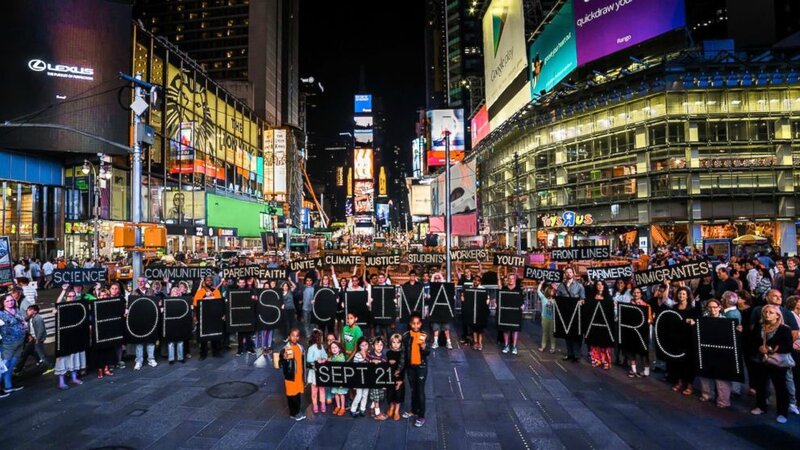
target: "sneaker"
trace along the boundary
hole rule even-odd
[[[151,367],[156,367],[158,365],[155,359],[150,359],[152,360],[148,360],[148,365]]]
[[[446,342],[446,348],[448,349],[452,349],[453,347],[451,341],[448,339]]]
[[[628,378],[635,378],[637,376],[637,372],[635,370],[631,370],[628,374]]]
[[[126,365],[124,361],[120,361],[117,365],[117,368],[121,369],[125,369],[126,367]]]
[[[648,377],[650,374],[650,367],[648,366],[646,366],[643,371],[642,374],[643,376]]]
[[[140,362],[136,362],[134,368],[135,371],[141,370],[142,367],[142,363]]]
[[[437,349],[439,347],[438,340],[439,339],[435,340],[434,341],[432,345],[432,349]]]
[[[294,417],[294,420],[299,422],[306,419],[306,417],[304,414],[300,413],[298,415]]]
[[[54,372],[54,368],[49,368],[43,372],[42,375],[48,375]]]
[[[783,424],[787,423],[787,419],[785,416],[781,415],[779,415],[776,419],[777,422],[781,424]]]
[[[25,387],[21,386],[16,386],[18,387],[14,387],[6,389],[6,391],[7,393],[16,392],[21,390]]]
[[[416,420],[414,424],[415,427],[421,427],[425,424],[425,420],[424,418],[420,418]]]
[[[10,394],[6,392],[0,392],[0,398],[5,398],[9,396]],[[65,387],[67,386],[65,385],[64,385]]]
[[[800,415],[800,410],[796,404],[790,404],[789,407],[789,412],[796,415]]]
[[[514,355],[518,355],[518,350],[516,346],[513,346],[511,352]]]
[[[764,414],[765,411],[757,407],[750,411],[751,415],[760,415]]]
[[[350,411],[350,413],[351,417],[356,418],[360,417],[359,416],[358,412],[354,411]]]
[[[505,346],[502,351],[503,354],[508,354],[510,349],[509,346]]]
[[[256,353],[256,351],[254,350],[249,350],[246,352],[250,355],[255,355]]]
[[[409,411],[407,411],[402,413],[402,418],[406,419],[410,418],[414,416],[414,414]]]

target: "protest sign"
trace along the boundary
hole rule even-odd
[[[364,262],[365,266],[370,267],[380,267],[397,266],[401,264],[401,257],[398,253],[398,255],[365,255]]]
[[[158,300],[147,296],[129,296],[127,303],[127,307],[128,313],[125,319],[126,333],[126,337],[125,342],[134,344],[143,343],[155,343],[159,336],[159,327],[160,309]]]
[[[218,340],[222,337],[225,331],[225,323],[223,318],[225,314],[225,301],[217,299],[209,300],[202,300],[197,303],[198,313],[198,341]]]
[[[556,248],[551,249],[551,260],[559,262],[567,262],[579,260],[603,260],[611,258],[610,248],[606,246],[586,246],[584,247],[578,247]]]
[[[416,283],[414,284],[405,284],[400,287],[400,304],[399,317],[401,320],[405,320],[410,316],[412,312],[422,313],[424,305],[424,293],[422,283]]]
[[[523,317],[522,308],[524,301],[522,294],[516,291],[508,291],[502,290],[498,292],[497,311],[497,325],[499,330],[506,331],[517,331],[521,330]]]
[[[377,325],[387,325],[393,323],[397,315],[397,309],[395,301],[396,290],[394,286],[381,286],[373,285],[371,291],[372,303],[371,308],[373,323]]]
[[[363,262],[363,257],[359,255],[335,254],[329,254],[324,256],[323,260],[325,266],[360,266]]]
[[[558,270],[526,266],[524,272],[524,278],[529,279],[546,282],[559,283],[563,281],[563,272]]]
[[[581,313],[583,316],[581,323],[583,326],[583,336],[587,345],[602,347],[612,347],[616,341],[614,333],[614,303],[610,300],[601,300],[587,299],[581,307]]]
[[[629,280],[633,275],[633,267],[630,265],[617,265],[613,266],[600,266],[587,268],[587,274],[590,280],[598,280],[602,281],[609,280],[620,280],[618,279]]]
[[[191,307],[191,300],[187,297],[175,297],[163,299],[162,336],[166,342],[178,342],[192,340],[193,320]]]
[[[125,325],[124,321],[125,307],[125,301],[120,298],[114,298],[110,299],[97,299],[91,303],[94,319],[94,324],[92,336],[92,348],[107,348],[116,347],[124,341],[125,335]]]
[[[454,309],[455,285],[452,283],[446,283],[432,282],[430,285],[430,301],[429,318],[432,322],[439,323],[445,323],[450,321],[454,316]]]
[[[201,280],[208,276],[214,277],[214,270],[212,267],[196,266],[167,266],[151,265],[144,269],[143,274],[147,279],[154,280],[160,280],[167,279],[172,281],[187,280]]]
[[[335,319],[339,294],[338,289],[317,286],[315,290],[312,307],[312,318],[313,322],[322,325],[328,324]]]
[[[56,336],[55,351],[55,356],[60,357],[88,350],[89,344],[90,332],[89,307],[86,301],[75,301],[73,302],[56,303],[56,323],[55,332]]]
[[[655,284],[660,284],[667,280],[671,282],[703,277],[712,273],[708,263],[702,261],[694,262],[664,266],[634,273],[634,277],[636,285],[641,287]]]
[[[487,291],[483,289],[463,289],[462,316],[462,320],[468,325],[481,329],[485,328],[488,321],[489,312],[488,297]]]
[[[446,260],[444,253],[407,253],[407,259],[408,263],[412,265],[439,265],[443,264]]]
[[[322,258],[311,258],[309,259],[293,260],[289,262],[289,267],[291,271],[296,272],[306,270],[306,271],[311,270],[318,269],[323,267],[322,262]]]
[[[669,360],[679,360],[687,357],[687,351],[690,344],[690,330],[684,319],[678,312],[671,310],[664,310],[656,317],[654,325],[654,334],[656,345],[656,354],[658,359],[666,361]]]
[[[252,332],[255,328],[255,322],[254,307],[255,303],[253,298],[254,294],[250,289],[244,290],[232,290],[228,291],[227,308],[227,331],[232,333],[235,332]]]
[[[738,323],[735,319],[703,317],[696,320],[693,336],[693,349],[696,357],[695,361],[698,376],[714,379],[719,379],[731,381],[744,382],[744,364],[742,351],[741,334],[736,330]]]
[[[279,327],[284,313],[281,295],[279,291],[271,289],[266,289],[259,292],[258,296],[258,300],[256,304],[256,328],[260,330],[271,330]]]
[[[503,254],[495,253],[493,257],[493,264],[497,266],[514,267],[524,267],[526,263],[527,258],[524,256]]]
[[[481,248],[474,248],[470,249],[454,249],[450,251],[451,261],[485,261],[488,257],[488,250]]]
[[[648,317],[649,307],[623,303],[618,303],[618,318],[617,337],[620,347],[624,352],[647,356],[650,343],[650,337]]]
[[[86,269],[82,268],[74,269],[56,269],[53,273],[53,284],[57,285],[68,284],[86,284],[105,283],[108,281],[107,276],[107,270],[104,266],[100,268],[92,268]]]
[[[577,339],[582,337],[581,318],[579,303],[579,299],[567,297],[555,297],[555,328],[554,333],[555,337],[562,338]]]
[[[394,388],[395,384],[398,380],[395,379],[390,365],[386,363],[373,364],[363,363],[341,362],[316,363],[315,370],[316,385],[322,387],[367,388],[373,389],[384,388]]]
[[[365,291],[344,291],[344,307],[345,317],[351,313],[355,315],[357,319],[356,323],[360,326],[365,326],[370,323],[370,312],[368,306],[368,293]]]

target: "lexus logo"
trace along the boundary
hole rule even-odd
[[[47,66],[47,64],[43,61],[39,59],[34,59],[29,61],[28,65],[30,69],[34,71],[39,72],[46,70]]]

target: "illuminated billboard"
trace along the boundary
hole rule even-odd
[[[129,146],[130,113],[118,103],[118,89],[127,83],[119,79],[119,72],[131,73],[132,32],[130,3],[99,0],[26,0],[3,2],[3,13],[0,19],[0,47],[3,57],[3,81],[0,85],[0,116],[2,120],[20,123],[52,123],[69,127]],[[64,152],[107,153],[128,153],[124,150],[72,132],[35,128],[24,128],[0,132],[0,146],[27,152],[41,150]],[[125,91],[123,102],[129,101],[129,91]]]
[[[427,151],[427,166],[429,167],[444,166],[446,159],[446,151]],[[450,155],[450,159],[452,165],[464,159],[465,153],[464,151],[455,151],[451,150]]]
[[[378,226],[382,228],[388,228],[390,225],[390,205],[385,203],[376,204],[376,221]]]
[[[354,151],[354,180],[373,180],[373,150],[370,148],[356,148]]]
[[[355,126],[356,129],[372,129],[373,125],[373,116],[354,116]]]
[[[356,196],[366,195],[374,192],[374,185],[372,181],[365,181],[355,181],[354,183],[353,194]]]
[[[355,210],[356,214],[370,213],[374,210],[373,203],[373,195],[363,195],[354,197],[355,205]]]
[[[531,96],[534,98],[544,92],[549,91],[577,67],[577,53],[574,23],[573,0],[568,0],[566,3],[549,24],[545,26],[542,32],[534,41],[529,50]]]
[[[483,139],[489,134],[490,130],[488,111],[484,103],[479,109],[472,119],[470,128],[471,134],[471,144],[473,148]]]
[[[373,139],[374,139],[372,130],[365,130],[355,129],[354,132],[355,145],[358,147],[373,147]]]
[[[367,113],[371,113],[373,109],[372,102],[372,95],[363,95],[355,95],[354,107],[354,111],[356,114]]]
[[[577,54],[578,64],[584,64],[640,43],[667,32],[686,25],[684,0],[580,0],[575,3],[575,25],[577,41]]]
[[[450,150],[465,150],[465,137],[463,109],[439,109],[428,111],[427,114],[430,130],[430,150],[439,151],[445,150],[445,138],[449,132],[449,138]]]

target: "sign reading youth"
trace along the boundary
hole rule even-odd
[[[575,24],[577,43],[577,57],[579,66],[645,41],[654,37],[685,25],[684,0],[580,0],[575,3]]]
[[[585,247],[563,248],[554,248],[551,250],[552,260],[560,262],[566,262],[578,260],[602,260],[610,258],[610,248],[606,246],[589,246]]]
[[[710,274],[711,270],[706,262],[701,261],[699,262],[694,262],[661,267],[651,269],[634,273],[635,282],[639,286],[644,286],[663,283],[665,280],[674,281],[678,281],[699,278]]]
[[[522,256],[501,254],[495,253],[493,256],[493,264],[497,266],[516,267],[521,267],[525,266],[526,261],[526,257]]]

